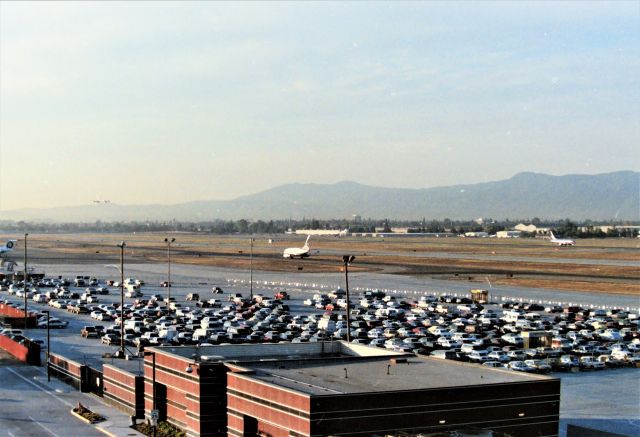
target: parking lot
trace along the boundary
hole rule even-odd
[[[632,393],[619,408],[624,419],[617,418],[609,408],[601,414],[620,423],[625,433],[637,428],[638,406],[634,399],[637,386],[638,369],[629,368],[638,361],[638,321],[636,313],[619,310],[520,302],[503,299],[489,305],[474,305],[463,293],[431,292],[417,294],[394,291],[359,290],[351,293],[351,341],[419,354],[466,361],[474,361],[481,365],[531,372],[548,373],[567,381],[569,389],[563,388],[562,419],[587,420],[577,413],[581,392],[574,380],[587,380],[596,399],[616,396],[611,390],[611,379]],[[161,273],[132,275],[129,288],[134,289],[136,279],[143,282],[135,296],[125,298],[125,340],[129,354],[136,354],[147,345],[174,344],[211,344],[291,341],[296,342],[345,339],[347,331],[344,293],[318,284],[282,283],[253,284],[254,300],[249,299],[249,283],[231,279],[210,281],[194,278],[189,281],[177,266],[171,294],[173,300],[167,303],[169,289],[160,285],[167,278]],[[28,306],[31,311],[51,310],[51,316],[69,324],[52,332],[51,349],[78,361],[96,365],[103,361],[102,354],[115,352],[120,346],[119,304],[121,288],[108,285],[116,276],[107,267],[95,267],[86,275],[68,276],[68,286],[42,283],[33,294],[51,293],[47,303],[30,300]],[[529,331],[548,331],[553,339],[555,347],[524,348],[522,334]],[[22,300],[6,288],[0,296],[19,306]],[[43,340],[43,330],[27,330],[26,336]],[[101,326],[87,338],[80,335],[82,328]],[[77,303],[88,287],[96,290],[85,296],[85,302]],[[80,276],[86,283],[80,287],[72,284]],[[188,294],[198,294],[199,300],[187,300]],[[58,299],[57,293],[78,296]],[[600,380],[610,381],[599,390]],[[98,294],[103,286],[109,294]],[[221,289],[224,293],[213,293],[215,288]],[[278,300],[273,295],[285,292]],[[91,277],[99,281],[90,285]]]

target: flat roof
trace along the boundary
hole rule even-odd
[[[321,359],[328,356],[337,357],[401,357],[407,354],[365,345],[361,345],[339,341],[328,341],[324,342],[300,343],[273,343],[220,345],[204,346],[162,346],[147,349],[170,354],[191,360],[195,358],[201,362],[249,362],[265,360],[275,361],[280,360],[290,360]]]
[[[554,379],[548,377],[492,368],[449,360],[416,357],[408,359],[405,363],[392,364],[389,359],[379,358],[364,358],[353,360],[333,360],[289,363],[283,362],[273,362],[253,363],[247,367],[255,370],[255,374],[246,374],[247,377],[313,395],[339,394],[441,388],[474,385],[525,382]]]

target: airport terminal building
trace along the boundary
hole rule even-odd
[[[465,363],[427,358],[339,341],[335,342],[166,347],[149,348],[144,365],[144,410],[148,416],[154,406],[153,385],[155,358],[155,406],[161,417],[186,431],[191,436],[215,436],[224,435],[315,436],[338,435],[360,436],[413,434],[473,428],[487,429],[515,436],[557,436],[560,404],[560,381],[553,378],[488,368]]]

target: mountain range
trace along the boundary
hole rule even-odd
[[[606,174],[553,176],[544,174],[524,172],[502,181],[419,189],[374,187],[346,181],[333,184],[287,184],[230,200],[195,201],[170,205],[132,205],[102,204],[36,209],[23,209],[0,211],[0,219],[61,222],[176,220],[181,221],[207,221],[217,219],[260,219],[315,218],[319,219],[350,218],[355,214],[364,218],[417,219],[468,219],[480,217],[523,219],[537,217],[544,219],[640,220],[640,173],[632,171],[620,171]]]

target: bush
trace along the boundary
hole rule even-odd
[[[186,433],[180,429],[171,424],[167,422],[159,422],[156,431],[156,437],[186,437]],[[139,423],[134,428],[138,431],[148,436],[153,436],[153,427],[148,423]]]
[[[80,403],[78,403],[78,406],[73,409],[73,412],[88,420],[92,423],[100,422],[105,420],[104,417],[88,409]]]

